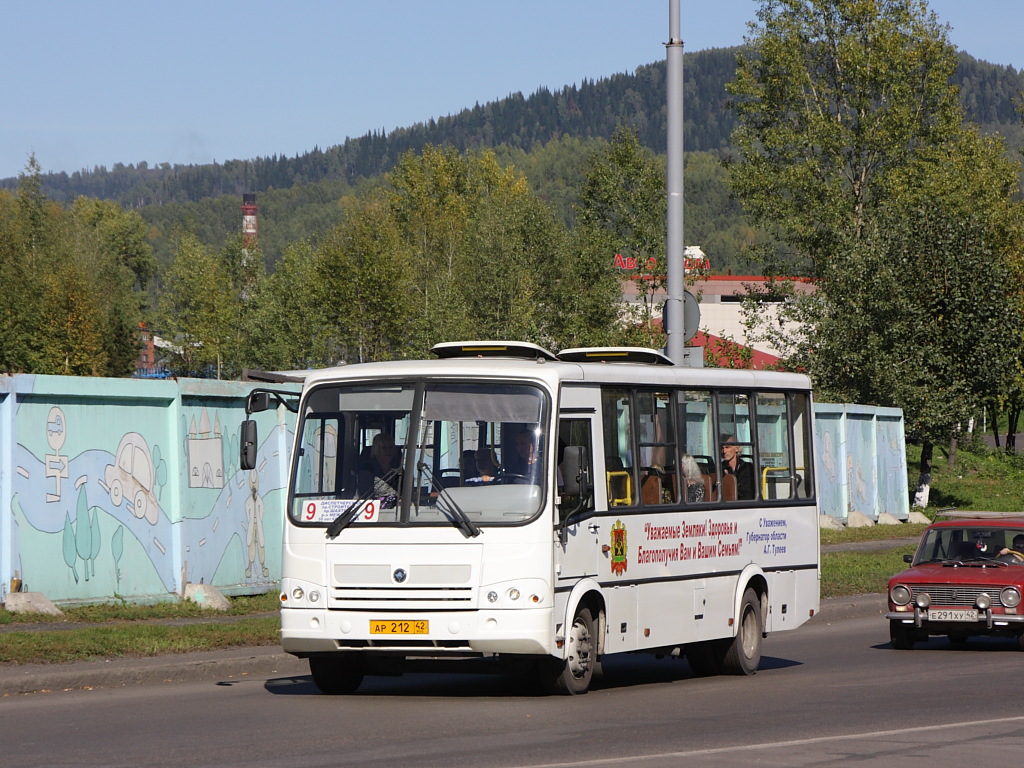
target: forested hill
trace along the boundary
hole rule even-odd
[[[463,110],[458,114],[385,133],[375,131],[324,150],[318,148],[297,157],[274,156],[206,165],[124,164],[73,173],[47,174],[41,178],[45,195],[63,202],[81,195],[118,201],[131,208],[276,189],[321,181],[354,182],[386,172],[405,151],[421,149],[425,144],[450,144],[459,149],[505,146],[526,151],[559,137],[608,138],[619,123],[629,122],[645,144],[661,154],[666,150],[665,62],[640,67],[635,72],[565,87],[555,93],[543,88],[526,98],[519,92],[497,101]],[[736,47],[685,54],[685,143],[687,151],[717,151],[728,147],[734,124],[733,114],[726,106],[725,84],[734,77]],[[1024,147],[1024,129],[1014,104],[1024,90],[1024,71],[992,65],[962,53],[956,75],[969,119],[988,131],[999,131],[1017,151]],[[17,179],[0,180],[0,187],[15,188]]]

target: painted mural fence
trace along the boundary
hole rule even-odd
[[[53,601],[166,600],[182,595],[186,583],[208,583],[228,594],[255,594],[276,588],[279,578],[284,492],[295,417],[282,407],[258,415],[260,440],[257,468],[250,473],[238,470],[239,429],[247,395],[257,384],[189,379],[161,381],[20,375],[0,378],[0,598],[14,587],[41,592]],[[273,385],[275,389],[297,391],[297,385]]]
[[[208,583],[228,594],[254,594],[275,589],[279,581],[285,487],[295,419],[284,407],[257,414],[260,440],[256,470],[243,473],[238,464],[239,436],[246,395],[258,384],[202,380],[138,380],[19,375],[0,380],[0,598],[18,584],[58,602],[166,600],[181,596],[187,583]],[[905,521],[909,506],[902,411],[895,409],[815,404],[816,460],[822,512],[845,522],[851,509],[876,520],[883,512]],[[282,391],[298,391],[298,385],[270,385]]]
[[[901,409],[844,404],[816,403],[814,407],[815,425],[815,448],[821,512],[844,522],[854,510],[876,521],[884,512],[903,522],[909,518],[909,498],[903,413]]]

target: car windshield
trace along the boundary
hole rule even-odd
[[[915,556],[914,564],[933,562],[983,562],[999,558],[1001,562],[1013,565],[1024,565],[1024,528],[1013,528],[997,526],[951,526],[932,528],[926,531]]]
[[[299,425],[300,443],[295,463],[291,515],[296,522],[327,525],[351,509],[353,525],[463,525],[467,517],[474,525],[516,524],[534,517],[541,507],[547,462],[546,399],[540,388],[525,384],[430,382],[387,384],[340,384],[320,387],[307,397]]]

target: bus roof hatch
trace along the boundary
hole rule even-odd
[[[577,363],[586,362],[607,362],[639,363],[674,366],[673,361],[660,351],[648,348],[630,347],[620,347],[598,348],[576,348],[563,350],[556,356],[560,361]]]
[[[557,361],[557,357],[549,351],[538,345],[526,342],[512,341],[466,341],[462,342],[445,342],[434,345],[431,351],[441,359],[462,358],[503,358],[540,359],[550,361]]]

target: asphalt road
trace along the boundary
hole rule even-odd
[[[211,680],[240,680],[251,677],[281,675],[308,676],[308,663],[286,654],[277,646],[245,647],[220,651],[142,658],[128,658],[114,657],[98,661],[55,664],[0,665],[0,696],[101,688],[116,688],[149,684]],[[819,623],[864,616],[881,616],[885,608],[884,597],[879,594],[822,601],[822,611],[811,623]],[[54,625],[40,624],[38,628],[52,630]]]
[[[912,651],[895,651],[889,646],[881,596],[827,601],[821,614],[802,628],[768,637],[759,673],[750,677],[694,678],[684,661],[627,655],[606,662],[606,676],[586,697],[537,697],[524,680],[509,676],[454,674],[411,674],[398,678],[370,678],[355,696],[321,696],[303,671],[264,672],[258,666],[275,661],[272,653],[249,659],[248,669],[222,658],[219,671],[179,659],[175,670],[164,668],[169,681],[0,696],[0,745],[5,765],[33,766],[308,766],[536,768],[540,766],[764,766],[945,766],[1018,760],[1024,735],[1024,690],[1015,682],[1022,658],[1013,641],[981,640],[959,650],[940,639]]]

